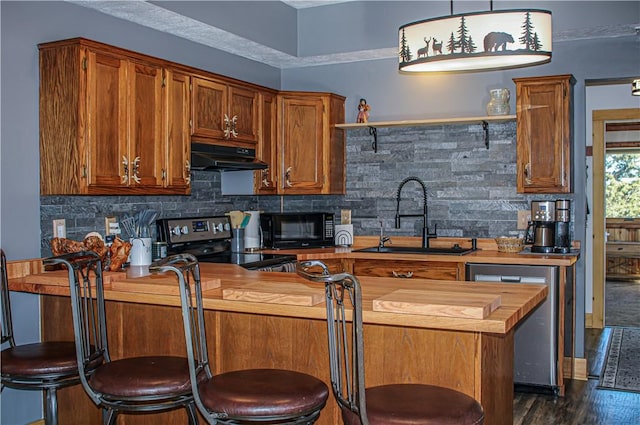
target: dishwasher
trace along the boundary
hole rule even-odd
[[[559,272],[557,266],[534,266],[467,263],[466,268],[466,280],[521,284],[541,284],[548,285],[549,293],[545,301],[534,310],[522,321],[517,325],[514,334],[514,382],[516,390],[558,394],[557,364],[558,360],[558,330],[559,294],[558,284]]]

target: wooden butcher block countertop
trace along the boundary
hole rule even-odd
[[[548,295],[547,286],[537,285],[480,283],[418,279],[404,280],[374,277],[361,277],[364,323],[503,334],[507,332]],[[208,282],[203,291],[205,309],[213,310],[315,319],[324,319],[326,314],[323,297],[323,284],[310,282],[293,273],[250,271],[236,265],[226,264],[200,263],[202,282]],[[106,274],[105,297],[109,300],[161,305],[180,306],[180,300],[174,289],[166,282],[173,277],[144,276],[133,279],[122,274]],[[68,295],[68,283],[65,273],[38,271],[38,260],[28,260],[30,267],[15,261],[9,264],[10,290],[50,295]],[[491,305],[483,319],[470,317],[462,313],[466,308],[470,294],[477,294],[473,302],[480,298]],[[384,307],[389,300],[400,303],[424,299],[423,305],[412,306],[413,311],[393,312]],[[439,304],[436,309],[430,304],[428,294],[437,294]],[[403,293],[409,294],[410,300],[398,299]],[[416,291],[423,296],[415,297]],[[153,283],[162,282],[163,286]]]

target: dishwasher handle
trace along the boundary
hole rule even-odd
[[[513,283],[518,283],[522,282],[522,277],[520,276],[503,276],[505,275],[500,276],[500,282]]]
[[[472,276],[472,280],[475,281],[496,282],[507,283],[518,283],[539,284],[543,284],[548,283],[545,277],[539,276],[506,275],[498,274],[485,274],[479,273]]]

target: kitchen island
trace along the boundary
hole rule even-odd
[[[455,282],[451,281],[409,280],[362,277],[367,385],[401,382],[422,382],[453,388],[478,399],[486,410],[486,424],[511,424],[513,395],[513,354],[514,326],[530,311],[543,301],[547,294],[546,286]],[[211,288],[203,292],[211,361],[215,372],[257,367],[288,368],[314,374],[329,383],[329,371],[324,302],[306,305],[276,296],[261,302],[225,299],[225,290],[250,289],[275,294],[295,292],[322,299],[323,287],[305,280],[294,274],[248,271],[238,266],[221,264],[201,264],[202,279]],[[109,336],[113,357],[148,354],[184,355],[185,349],[177,287],[171,284],[173,276],[147,276],[127,281],[125,273],[107,273],[105,277]],[[65,271],[43,272],[40,260],[9,263],[10,290],[40,294],[42,298],[42,340],[73,339]],[[449,297],[452,304],[469,293],[500,296],[499,307],[483,319],[374,311],[374,302],[398,290],[441,292]],[[76,386],[59,391],[60,423],[100,424],[99,412],[80,387]],[[183,410],[163,415],[123,415],[119,424],[187,423]],[[331,425],[342,423],[335,402],[331,397],[322,414],[318,424]]]
[[[574,244],[569,254],[546,254],[532,253],[526,249],[518,253],[498,252],[495,239],[476,239],[477,250],[461,255],[434,254],[414,253],[364,252],[359,249],[375,247],[379,244],[379,237],[369,236],[355,236],[353,247],[336,247],[311,249],[267,251],[297,255],[298,260],[318,259],[327,263],[334,272],[347,271],[359,277],[366,276],[373,276],[412,280],[418,278],[428,279],[465,281],[467,277],[466,269],[468,265],[519,266],[536,268],[545,267],[557,267],[557,334],[556,373],[557,391],[559,395],[564,395],[566,379],[574,379],[587,380],[587,363],[585,358],[576,356],[576,323],[580,323],[576,316],[576,282],[575,267],[580,251],[578,244]],[[430,241],[430,247],[441,248],[450,248],[456,246],[463,248],[472,248],[472,239],[439,237]],[[421,238],[415,237],[395,236],[385,246],[392,247],[421,247]]]

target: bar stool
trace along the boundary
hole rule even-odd
[[[209,424],[314,424],[327,400],[329,392],[326,384],[313,376],[299,372],[277,369],[251,369],[234,371],[216,375],[212,375],[208,356],[199,265],[196,258],[190,254],[178,254],[153,263],[149,270],[156,272],[172,272],[176,274],[179,282],[184,326],[192,388],[196,405]]]
[[[345,425],[454,425],[478,425],[483,423],[484,417],[482,406],[475,399],[455,390],[432,385],[416,384],[392,384],[365,388],[364,348],[361,293],[360,283],[356,277],[348,273],[330,274],[328,267],[320,261],[304,261],[297,264],[296,270],[299,275],[311,281],[324,283],[325,289],[331,378],[334,395],[341,410]],[[348,310],[352,310],[352,324],[347,323]]]
[[[75,346],[74,341],[53,341],[16,345],[14,337],[5,253],[0,248],[1,270],[2,344],[9,343],[8,347],[1,352],[1,389],[8,387],[16,389],[44,391],[46,401],[44,415],[46,425],[58,425],[57,404],[57,389],[78,384],[80,380],[76,361]]]
[[[104,425],[111,425],[115,423],[119,413],[156,413],[185,407],[190,425],[198,424],[198,420],[190,383],[187,357],[161,356],[148,356],[132,357],[112,360],[109,351],[107,333],[104,292],[102,274],[102,262],[96,253],[88,251],[49,258],[43,261],[47,265],[63,265],[68,270],[76,351],[76,360],[80,373],[81,382],[86,392],[94,403],[102,408],[102,420]],[[99,363],[89,375],[87,366],[95,362]]]

